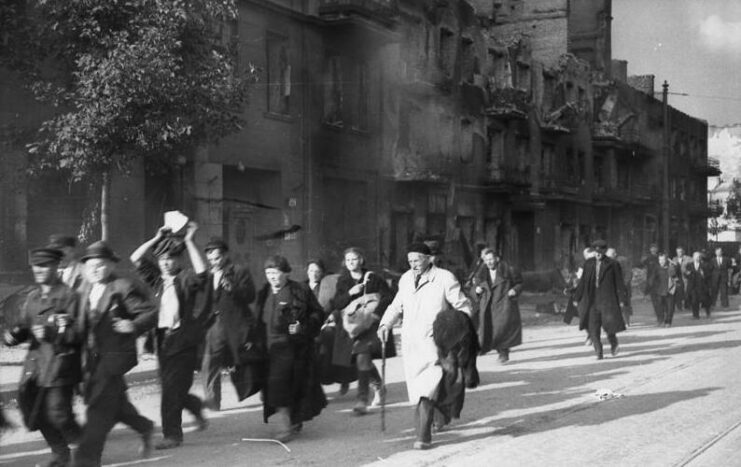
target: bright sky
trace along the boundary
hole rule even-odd
[[[628,60],[628,75],[651,74],[656,75],[655,88],[660,91],[664,80],[669,81],[669,92],[688,93],[688,97],[669,94],[669,104],[693,116],[706,120],[712,125],[741,123],[741,0],[613,0],[613,26],[612,30],[613,58]]]

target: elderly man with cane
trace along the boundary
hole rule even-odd
[[[407,258],[411,269],[403,274],[399,283],[399,291],[385,313],[379,325],[378,334],[384,343],[393,325],[403,316],[403,322],[401,331],[402,343],[402,355],[409,400],[416,404],[416,422],[417,438],[413,447],[417,449],[429,449],[431,445],[431,435],[434,409],[438,400],[443,379],[443,368],[440,364],[439,350],[433,336],[433,324],[440,313],[452,308],[471,316],[471,305],[461,290],[460,285],[452,273],[433,265],[430,258],[431,252],[428,246],[421,243],[411,245],[408,249]]]

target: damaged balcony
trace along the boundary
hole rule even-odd
[[[489,182],[506,187],[527,187],[532,184],[529,166],[522,167],[508,166],[489,166]]]
[[[527,91],[508,87],[494,90],[490,93],[490,105],[485,112],[488,117],[499,119],[527,119],[529,108],[529,100]]]
[[[397,0],[319,0],[319,5],[318,12],[320,17],[325,20],[334,23],[352,23],[356,21],[365,22],[371,22],[385,27],[389,27],[396,24],[398,17],[398,4]]]
[[[452,169],[452,162],[447,158],[437,155],[425,155],[415,152],[404,150],[400,150],[394,155],[391,170],[387,177],[395,181],[402,182],[420,182],[441,183],[449,180]]]
[[[708,156],[707,160],[700,159],[696,158],[691,158],[690,163],[691,167],[697,174],[706,176],[708,177],[719,176],[723,173],[721,172],[719,160]]]
[[[542,193],[547,193],[553,196],[564,195],[567,197],[578,195],[581,188],[581,184],[579,179],[575,177],[559,176],[550,175],[552,176],[545,176],[542,178],[541,189]]]
[[[615,122],[597,122],[593,124],[592,136],[593,142],[596,147],[608,147],[626,150],[634,157],[642,155],[649,155],[653,152],[643,143],[642,135],[639,129],[631,126],[622,126]]]

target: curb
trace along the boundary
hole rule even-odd
[[[150,370],[144,370],[128,374],[125,376],[126,382],[130,385],[137,385],[156,380],[158,377],[158,369],[152,369]],[[0,387],[0,403],[6,405],[17,400],[18,382],[14,383],[4,384]]]

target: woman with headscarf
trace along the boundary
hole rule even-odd
[[[334,363],[346,366],[353,365],[357,370],[358,386],[357,401],[353,409],[354,414],[361,415],[367,413],[370,386],[375,392],[372,406],[380,406],[386,388],[383,388],[380,375],[372,360],[374,356],[379,359],[381,352],[381,342],[377,335],[378,324],[383,314],[393,298],[388,286],[382,278],[365,267],[365,256],[360,248],[352,247],[344,251],[344,267],[337,282],[337,290],[333,300],[334,320],[338,323],[342,322],[342,310],[368,294],[379,294],[378,303],[373,313],[373,322],[368,328],[351,337],[343,326],[337,326],[338,337],[335,341],[335,358]],[[393,341],[387,344],[387,358],[394,355]],[[341,339],[342,334],[347,337]]]
[[[268,375],[263,397],[265,423],[274,412],[278,415],[280,427],[276,437],[281,441],[288,441],[300,432],[304,422],[318,415],[327,403],[321,386],[315,373],[314,342],[323,321],[323,312],[314,295],[307,285],[289,279],[290,265],[284,257],[276,255],[268,258],[264,265],[267,282],[258,294],[257,303],[258,319],[264,323],[268,355]]]

